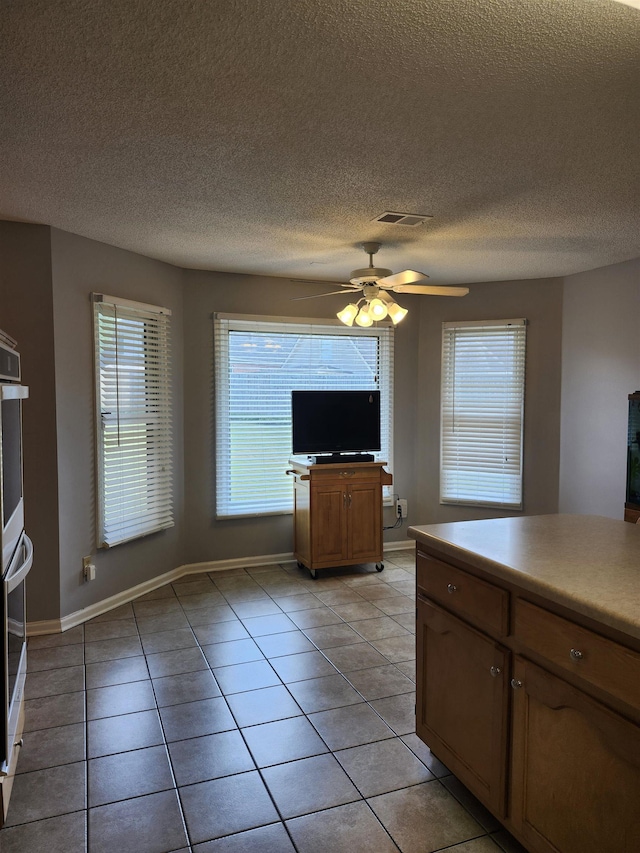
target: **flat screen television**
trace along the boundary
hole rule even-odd
[[[318,391],[294,390],[292,394],[292,449],[294,454],[330,454],[334,457],[347,453],[354,454],[381,450],[380,412],[380,392],[376,390],[322,390]]]

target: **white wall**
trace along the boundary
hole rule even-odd
[[[566,277],[564,285],[563,314],[561,451],[559,506],[561,512],[597,514],[619,519],[623,518],[625,497],[628,394],[640,388],[640,258],[635,260]]]

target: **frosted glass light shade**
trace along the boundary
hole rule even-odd
[[[392,302],[388,306],[388,313],[394,325],[396,325],[408,314],[408,310],[403,308],[396,303]]]
[[[347,326],[352,326],[355,318],[358,313],[358,305],[351,303],[335,315]]]
[[[388,313],[388,308],[380,298],[374,298],[369,303],[369,313],[374,321],[379,321],[384,319]]]
[[[364,305],[360,310],[358,314],[355,319],[356,324],[362,327],[369,327],[373,324],[373,320],[370,314],[368,309],[368,305]]]

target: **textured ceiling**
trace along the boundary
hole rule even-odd
[[[384,243],[375,263],[396,270],[408,267],[429,273],[434,284],[556,276],[640,256],[640,10],[608,0],[79,0],[3,0],[0,27],[0,218],[44,223],[186,267],[324,280],[344,280],[352,268],[367,265],[359,244],[366,239]],[[434,218],[415,228],[383,225],[370,220],[387,210],[432,214]]]

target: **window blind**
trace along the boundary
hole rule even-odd
[[[101,547],[109,547],[173,526],[172,501],[172,450],[170,364],[170,310],[98,294],[93,294],[97,417],[98,542]]]
[[[381,393],[381,451],[375,457],[392,465],[393,353],[393,329],[389,326],[355,330],[327,321],[288,320],[217,314],[214,320],[215,392],[216,408],[216,515],[220,517],[289,513],[293,510],[292,480],[285,473],[291,453],[291,390],[358,389],[379,389]]]
[[[468,504],[522,509],[522,473],[526,319],[443,324],[442,355],[440,500],[444,504]]]

